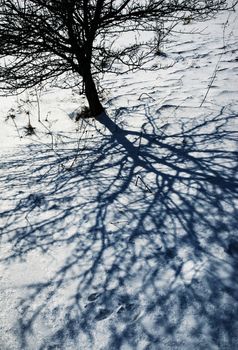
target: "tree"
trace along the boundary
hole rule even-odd
[[[58,79],[62,76],[69,81],[73,75],[77,77],[77,84],[82,81],[92,116],[98,116],[103,110],[95,84],[95,74],[108,71],[117,73],[145,67],[158,45],[174,27],[178,22],[187,20],[204,20],[218,11],[229,7],[226,0],[122,0],[0,0],[0,62],[1,66],[0,77],[0,88],[7,93],[18,93],[28,88],[36,86],[50,79]],[[151,34],[146,41],[142,39],[140,34],[145,31]],[[121,39],[124,38],[124,43],[120,44]]]

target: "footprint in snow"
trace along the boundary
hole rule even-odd
[[[98,300],[98,297],[102,294],[100,293],[93,293],[88,296],[88,301],[92,302],[96,300],[97,298]]]
[[[105,319],[109,317],[113,312],[112,310],[106,309],[101,309],[95,317],[96,322],[97,321],[100,321]]]
[[[122,305],[120,306],[117,312],[117,313],[121,313],[125,311],[134,311],[136,308],[136,304],[132,303],[127,303],[129,304]]]
[[[133,303],[127,303],[120,306],[117,311],[118,316],[125,322],[130,323],[132,323],[138,320],[142,315],[142,313],[137,304]]]
[[[142,314],[141,309],[140,309],[138,304],[133,302],[130,302],[129,297],[128,295],[121,295],[116,303],[116,301],[117,297],[113,302],[109,303],[111,307],[103,307],[103,304],[98,310],[95,317],[93,318],[97,321],[100,321],[106,319],[112,315],[114,313],[116,313],[120,319],[124,322],[128,323],[132,323],[136,321],[140,318]],[[89,303],[84,307],[91,307],[95,310],[96,305],[99,303],[98,307],[100,304],[100,298],[102,295],[102,293],[96,292],[91,294],[90,294],[87,299]]]

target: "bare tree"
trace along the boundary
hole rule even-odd
[[[98,116],[103,110],[95,84],[95,74],[108,71],[117,73],[145,67],[157,46],[156,39],[163,40],[175,25],[181,21],[188,20],[205,20],[218,11],[229,7],[226,0],[107,0],[0,0],[0,62],[1,66],[0,77],[0,88],[7,93],[18,93],[28,88],[36,86],[50,79],[57,79],[61,76],[68,80],[73,75],[77,77],[78,85],[82,80],[92,116]],[[140,34],[145,31],[150,34],[145,42]],[[68,79],[64,76],[68,74]]]

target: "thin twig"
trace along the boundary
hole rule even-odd
[[[216,65],[212,76],[205,95],[199,107],[203,107],[202,106],[206,100],[206,99],[211,88],[213,84],[216,77],[218,68],[222,57],[224,55],[225,45],[225,30],[228,23],[229,22],[230,14],[229,14],[227,19],[225,23],[224,22],[223,31],[223,50],[220,55],[219,59]]]

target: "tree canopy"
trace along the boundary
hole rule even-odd
[[[151,59],[151,55],[158,45],[158,41],[163,40],[176,24],[185,19],[203,21],[218,11],[228,7],[227,0],[158,0],[51,0],[0,0],[0,62],[1,66],[0,75],[0,89],[6,93],[15,93],[38,85],[50,79],[57,79],[63,75],[69,82],[72,76],[77,77],[77,83],[83,82],[90,109],[93,115],[99,115],[103,110],[94,81],[94,76],[100,72],[112,72],[117,73],[140,68]],[[150,33],[145,41],[141,33]]]

